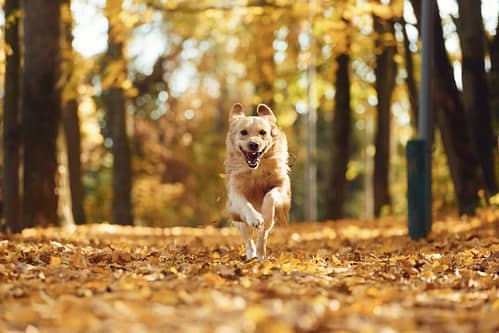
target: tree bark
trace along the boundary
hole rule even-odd
[[[463,96],[464,108],[471,122],[471,134],[481,167],[482,174],[486,191],[488,196],[494,195],[497,191],[496,174],[495,176],[493,150],[495,145],[491,119],[491,110],[489,102],[489,95],[487,78],[484,65],[486,36],[485,35],[481,13],[481,2],[475,1],[459,0],[459,11],[458,30],[462,54],[462,68]]]
[[[391,106],[391,100],[395,84],[395,80],[397,68],[394,58],[396,50],[394,31],[393,23],[374,16],[374,27],[378,37],[376,41],[376,52],[380,52],[376,56],[376,66],[375,71],[376,77],[375,88],[378,96],[377,117],[377,129],[375,139],[375,144],[373,188],[374,196],[374,210],[375,216],[379,217],[383,206],[387,206],[391,205],[391,200],[389,190],[389,160],[390,156]]]
[[[22,226],[20,218],[19,168],[20,164],[21,132],[20,123],[20,63],[21,55],[19,33],[20,7],[19,0],[6,0],[4,5],[5,21],[5,45],[10,48],[10,52],[6,52],[5,87],[5,94],[3,100],[4,107],[3,122],[3,149],[4,153],[3,158],[3,191],[4,207],[6,223],[11,232],[16,233],[22,231]]]
[[[328,208],[326,213],[328,219],[338,219],[343,217],[343,208],[346,195],[346,172],[350,154],[351,132],[351,109],[350,102],[351,98],[350,91],[350,75],[349,71],[350,57],[346,52],[337,56],[336,60],[338,67],[336,74],[336,89],[334,113],[332,128],[331,167],[328,195]]]
[[[70,10],[70,0],[63,0],[63,9],[65,12],[65,22],[63,22],[65,53],[66,56],[64,60],[67,80],[63,97],[63,114],[62,116],[67,157],[67,162],[69,178],[69,184],[71,200],[71,210],[75,224],[86,224],[86,219],[83,204],[84,196],[82,180],[81,161],[81,144],[80,123],[78,115],[78,103],[77,99],[78,93],[78,84],[74,78],[74,72],[75,68],[74,59],[74,54],[72,46],[73,39],[72,26],[72,18]]]
[[[111,125],[112,150],[113,158],[113,200],[112,205],[113,223],[124,225],[133,225],[133,218],[131,198],[132,180],[130,146],[127,131],[126,102],[125,93],[121,85],[127,77],[127,72],[125,56],[125,43],[122,34],[126,31],[119,15],[121,11],[123,2],[122,0],[109,0],[106,5],[106,15],[109,21],[108,40],[108,49],[106,55],[108,68],[115,66],[120,69],[115,71],[110,75],[115,75],[110,86],[105,93],[106,112],[110,115]]]
[[[23,227],[44,226],[55,223],[57,215],[56,173],[57,172],[56,141],[61,110],[61,102],[60,90],[57,84],[60,77],[60,5],[58,1],[48,0],[30,0],[24,2],[24,59],[23,98],[22,115],[24,142],[24,168],[23,205],[22,219]]]
[[[469,124],[453,74],[453,69],[446,51],[438,8],[435,8],[434,73],[434,93],[435,103],[437,107],[436,112],[437,125],[439,127],[447,157],[455,192],[459,214],[473,214],[479,202],[478,191],[482,183],[479,172],[479,164],[472,146]],[[414,10],[420,23],[420,0],[411,0]]]

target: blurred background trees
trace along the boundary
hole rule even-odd
[[[1,44],[2,119],[3,123],[2,196],[4,221],[13,232],[29,226],[61,223],[71,219],[78,223],[110,221],[114,223],[162,226],[224,223],[225,191],[223,181],[224,140],[229,106],[238,101],[250,107],[265,102],[274,108],[280,125],[288,134],[292,165],[293,197],[292,220],[304,220],[307,157],[316,156],[318,219],[359,218],[406,213],[405,143],[415,134],[420,55],[418,35],[419,0],[289,1],[285,0],[209,1],[113,0],[32,0],[28,1],[4,0]],[[434,211],[442,212],[455,208],[461,213],[472,213],[497,193],[499,90],[498,1],[439,0],[435,30],[435,71],[434,101],[436,109],[434,160]],[[317,111],[317,152],[307,156],[307,115],[310,102]],[[307,80],[310,68],[315,72],[313,83]],[[65,145],[55,145],[59,134]],[[313,100],[309,100],[308,87],[313,89]]]

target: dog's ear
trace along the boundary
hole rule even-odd
[[[257,113],[259,116],[263,116],[268,117],[271,121],[276,122],[276,118],[274,114],[271,109],[267,105],[263,104],[258,104],[257,109]]]
[[[235,103],[232,107],[229,116],[229,120],[231,121],[235,119],[235,118],[244,117],[245,115],[243,106],[239,103]]]

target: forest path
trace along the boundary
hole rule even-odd
[[[275,228],[270,237],[269,247],[271,258],[246,262],[242,259],[243,250],[235,228],[216,229],[212,227],[167,229],[100,225],[81,226],[71,232],[59,228],[25,230],[22,235],[0,240],[0,332],[310,332],[336,331],[351,332],[491,332],[499,330],[499,244],[497,236],[499,225],[499,212],[485,209],[475,218],[447,218],[435,222],[430,239],[414,242],[408,238],[404,219],[389,218],[373,221],[350,220],[337,222],[296,224]]]

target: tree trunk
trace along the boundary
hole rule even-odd
[[[250,49],[253,51],[248,55],[249,61],[253,67],[250,73],[250,78],[255,86],[255,96],[259,100],[254,106],[252,112],[256,111],[256,104],[260,103],[264,103],[272,109],[274,108],[274,96],[273,83],[276,77],[276,70],[274,58],[274,49],[272,46],[274,39],[274,34],[276,30],[276,22],[271,13],[264,13],[255,17],[253,22],[250,26]]]
[[[64,60],[66,73],[64,73],[68,79],[63,96],[63,113],[62,117],[67,157],[67,161],[71,202],[71,208],[74,221],[77,224],[86,224],[86,219],[83,204],[84,197],[83,190],[81,164],[80,155],[81,157],[81,143],[80,124],[78,114],[78,105],[77,96],[78,82],[74,78],[74,72],[75,68],[74,59],[74,53],[72,47],[73,38],[72,29],[72,18],[70,8],[70,0],[63,0],[63,9],[65,12],[63,26],[64,34],[65,54],[66,56]]]
[[[112,138],[113,144],[112,148],[113,160],[113,201],[112,205],[113,215],[113,222],[117,224],[128,225],[133,225],[133,220],[131,198],[131,189],[132,185],[131,178],[131,158],[129,140],[127,133],[126,114],[126,109],[124,91],[120,88],[111,88],[108,92],[108,112],[113,113],[112,132]]]
[[[411,108],[410,110],[411,120],[411,124],[413,128],[418,129],[418,111],[419,107],[417,94],[418,90],[416,81],[415,76],[414,64],[406,27],[407,24],[402,16],[400,20],[402,27],[403,38],[404,52],[404,57],[407,74],[406,83],[408,91],[408,95]]]
[[[3,149],[4,153],[3,160],[3,189],[4,207],[6,223],[11,232],[16,233],[22,231],[22,226],[20,217],[19,173],[21,140],[19,112],[20,106],[20,61],[21,55],[19,35],[20,5],[19,0],[6,0],[4,9],[5,15],[5,22],[9,22],[5,25],[5,44],[10,48],[10,52],[6,52],[5,87],[5,94],[3,100],[4,107],[3,122]]]
[[[336,74],[336,89],[334,115],[332,127],[332,135],[333,139],[331,151],[331,171],[329,184],[327,218],[330,219],[338,219],[343,217],[343,208],[345,199],[346,185],[346,172],[350,154],[351,128],[350,83],[350,79],[349,68],[350,58],[348,53],[338,55],[336,59],[338,66]]]
[[[395,80],[397,68],[394,58],[396,50],[394,31],[393,23],[374,16],[374,27],[377,34],[376,49],[379,54],[376,55],[376,66],[375,71],[376,77],[375,88],[378,96],[377,119],[377,129],[375,139],[374,174],[373,180],[374,182],[374,210],[375,216],[379,217],[383,206],[389,206],[391,202],[388,179],[389,171],[391,116],[391,100],[395,84]]]
[[[24,145],[23,210],[22,215],[23,227],[44,226],[55,223],[57,215],[56,173],[57,172],[56,143],[61,106],[60,90],[57,84],[60,77],[60,5],[58,1],[48,0],[30,0],[24,2],[24,66],[22,119],[23,123]]]
[[[491,57],[492,68],[497,68],[495,69],[499,70],[499,16],[498,14],[496,29],[496,33],[491,42],[489,45],[489,52],[491,56]]]
[[[124,39],[122,34],[126,31],[119,15],[122,9],[123,0],[108,0],[106,7],[106,15],[109,22],[107,60],[107,67],[115,66],[119,69],[107,75],[114,75],[110,86],[105,93],[106,112],[110,115],[111,125],[111,130],[113,162],[113,200],[112,205],[113,223],[125,225],[133,225],[133,219],[131,197],[132,180],[131,169],[131,157],[129,141],[127,130],[126,103],[125,95],[122,85],[127,76]]]
[[[485,49],[484,45],[486,40],[481,13],[481,2],[477,1],[459,0],[459,11],[458,30],[462,53],[462,64],[463,100],[464,108],[470,120],[472,137],[481,167],[482,174],[486,191],[489,197],[497,193],[497,186],[494,165],[493,151],[495,143],[491,120],[491,112],[489,100],[488,84],[484,66]]]
[[[76,224],[86,224],[86,218],[83,206],[83,199],[84,201],[82,178],[81,163],[80,159],[81,153],[81,145],[80,124],[78,114],[78,104],[75,98],[65,102],[63,113],[63,124],[67,154],[67,161],[69,177],[69,184],[71,199],[71,208],[74,220]]]
[[[72,213],[71,194],[69,180],[69,170],[67,157],[68,155],[67,150],[67,146],[65,142],[63,123],[59,125],[61,126],[57,140],[57,150],[58,172],[57,190],[58,198],[58,202],[57,213],[60,226],[67,226],[74,225],[75,221]]]
[[[492,118],[494,122],[494,126],[496,137],[497,138],[498,131],[499,113],[499,16],[497,22],[496,33],[493,39],[489,43],[489,49],[491,68],[490,67],[489,78],[490,105],[492,112]]]
[[[478,193],[481,183],[478,160],[472,147],[469,124],[461,101],[461,97],[456,85],[452,67],[446,51],[438,8],[435,8],[434,67],[434,86],[437,122],[447,156],[455,192],[459,214],[474,214],[479,201]],[[420,0],[411,0],[415,12],[420,23]]]

